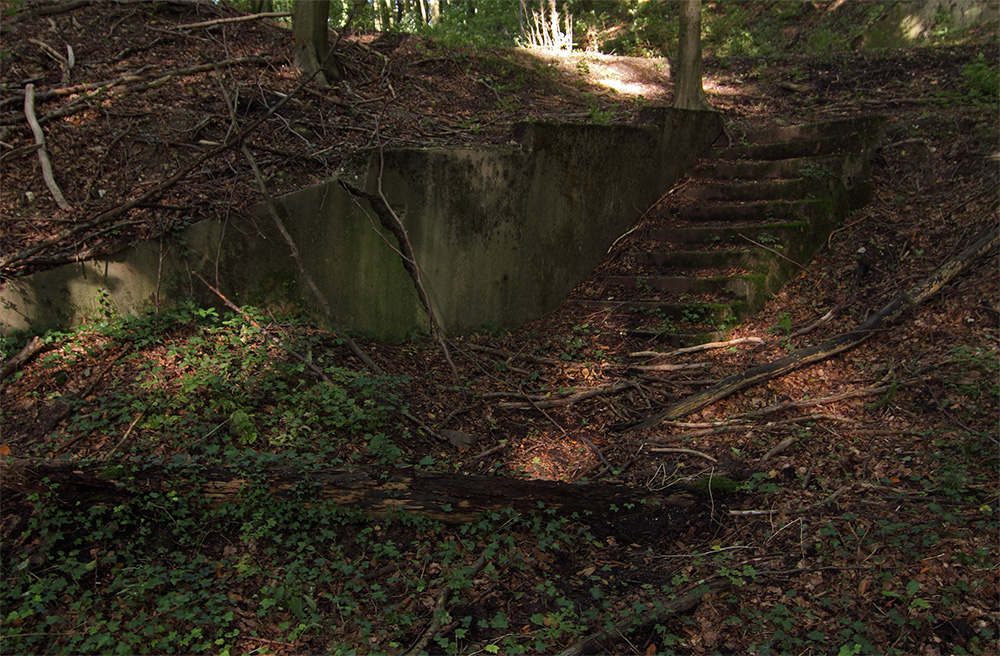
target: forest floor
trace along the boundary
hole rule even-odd
[[[448,342],[459,381],[430,337],[391,345],[356,339],[383,373],[377,377],[333,334],[299,319],[248,312],[257,324],[195,308],[161,320],[100,317],[75,332],[47,334],[45,350],[3,382],[0,452],[5,458],[112,462],[257,454],[364,466],[391,463],[430,471],[563,481],[598,481],[655,490],[717,476],[736,483],[730,491],[715,487],[686,517],[605,524],[498,515],[455,529],[409,519],[321,518],[301,508],[255,500],[194,526],[164,498],[123,510],[55,508],[43,488],[28,493],[3,479],[3,651],[21,653],[129,650],[249,653],[402,653],[415,645],[431,653],[555,653],[612,625],[595,649],[609,653],[998,653],[998,456],[1000,297],[997,253],[983,259],[899,322],[846,353],[747,389],[686,417],[636,433],[618,429],[725,377],[850,330],[998,224],[997,98],[982,94],[983,52],[996,52],[995,35],[975,45],[806,57],[708,59],[704,86],[730,131],[875,113],[889,118],[885,143],[873,159],[875,199],[848,219],[802,273],[730,335],[730,347],[654,359],[700,368],[659,374],[633,368],[654,361],[633,354],[671,349],[620,331],[615,313],[567,306],[512,332],[455,336]],[[275,196],[329,178],[348,154],[362,147],[507,143],[517,120],[629,123],[643,106],[670,103],[669,68],[664,60],[458,48],[409,35],[345,35],[337,48],[347,79],[329,89],[304,86],[288,60],[288,32],[264,20],[189,28],[190,24],[234,15],[220,6],[103,4],[4,22],[0,271],[6,279],[164,236],[206,217],[243,221],[262,197],[239,150],[215,148],[263,117],[246,139]],[[67,209],[59,209],[43,179],[24,111],[24,88],[29,82]],[[700,582],[721,577],[732,584],[671,615],[662,607]],[[320,390],[288,352],[297,351],[338,381],[337,396]],[[435,440],[399,411],[428,426],[474,438],[460,448]],[[17,352],[27,337],[5,341],[5,358]],[[295,91],[280,110],[268,116],[270,106]],[[264,371],[288,362],[280,377]]]

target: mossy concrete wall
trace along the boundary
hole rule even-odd
[[[0,287],[0,334],[8,334],[15,330],[41,330],[53,328],[66,328],[84,321],[110,316],[135,314],[143,311],[172,308],[183,300],[196,298],[205,285],[192,276],[192,271],[207,270],[210,264],[208,256],[218,244],[221,231],[219,222],[205,221],[186,230],[180,245],[176,242],[145,242],[124,249],[109,257],[70,264],[5,282]]]
[[[143,245],[108,260],[65,267],[3,285],[0,330],[68,324],[104,309],[120,313],[136,312],[155,303],[165,308],[183,299],[219,302],[191,272],[198,271],[235,302],[280,307],[300,304],[322,319],[383,339],[396,339],[429,326],[412,282],[368,201],[354,199],[339,183],[339,178],[376,195],[380,190],[404,223],[438,319],[451,334],[483,327],[514,328],[558,307],[569,292],[600,262],[615,239],[634,226],[640,215],[686,171],[722,132],[722,118],[716,113],[661,109],[649,112],[642,126],[604,126],[537,123],[519,125],[511,147],[399,149],[362,153],[347,164],[335,179],[276,199],[277,211],[296,244],[305,267],[330,306],[332,317],[323,317],[321,305],[300,275],[287,245],[264,206],[257,209],[254,226],[230,226],[223,232],[215,221],[192,227],[184,237],[185,249]]]

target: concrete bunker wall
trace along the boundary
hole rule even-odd
[[[304,265],[327,300],[336,323],[381,339],[397,339],[429,326],[412,281],[394,251],[395,238],[376,230],[380,223],[368,201],[354,199],[339,183],[339,178],[377,195],[379,188],[405,225],[438,319],[452,334],[485,326],[512,328],[552,311],[599,262],[615,239],[631,228],[650,205],[689,169],[722,132],[722,118],[716,113],[661,109],[650,112],[641,126],[605,126],[534,123],[517,126],[519,145],[511,147],[396,149],[358,154],[333,180],[276,199],[277,210],[298,248]],[[192,226],[185,235],[186,251],[142,245],[105,261],[67,266],[29,278],[2,285],[2,330],[64,326],[106,308],[121,313],[138,312],[154,303],[163,308],[189,298],[212,304],[218,301],[189,271],[200,271],[209,282],[218,278],[223,291],[235,302],[288,308],[290,303],[301,303],[321,319],[320,305],[300,276],[288,248],[263,206],[256,211],[256,226],[222,231],[214,221]]]

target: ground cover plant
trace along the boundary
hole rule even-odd
[[[37,354],[4,376],[0,404],[2,483],[0,530],[0,648],[6,653],[519,653],[996,654],[998,626],[998,456],[1000,296],[996,255],[982,259],[935,296],[859,347],[637,434],[620,428],[724,377],[849,330],[960,251],[997,222],[996,36],[968,35],[939,47],[901,51],[821,50],[839,31],[802,10],[796,56],[746,51],[761,44],[747,10],[722,13],[706,69],[706,89],[735,142],[745,128],[877,112],[890,118],[884,144],[873,160],[875,200],[848,218],[810,265],[716,350],[678,353],[668,343],[624,332],[622,315],[569,305],[516,331],[454,336],[449,340],[457,381],[436,342],[424,335],[396,345],[352,338],[373,364],[361,360],[346,338],[297,310],[187,306],[131,318],[105,312],[72,329],[42,333]],[[471,49],[418,35],[356,33],[343,42],[351,88],[308,93],[293,115],[269,118],[252,139],[273,194],[319,179],[379,130],[388,144],[504,143],[514,120],[630,121],[644,105],[670,101],[655,59],[632,71],[643,98],[592,82],[606,62],[592,53],[559,63],[519,51]],[[213,70],[80,104],[72,98],[50,100],[47,138],[64,193],[87,217],[106,210],[182,165],[232,125]],[[460,497],[432,517],[403,509],[378,513],[323,497],[316,473],[334,468],[385,474],[486,475],[500,479],[604,482],[654,495],[682,488],[698,500],[682,514],[616,506],[597,513],[564,513],[544,503],[530,510],[487,509],[475,520],[447,521]],[[75,75],[101,81],[161,59],[182,66],[243,56],[271,56],[263,70],[227,70],[243,89],[292,89],[280,30],[261,21],[178,37],[176,26],[222,16],[164,2],[154,6],[108,5],[112,36],[79,57]],[[198,217],[245,215],[260,196],[243,160],[223,153],[123,219],[3,266],[6,278],[35,271],[143,237],[166,235]],[[4,183],[0,189],[4,258],[56,236],[75,215],[59,213],[31,153],[6,161],[8,150],[33,143],[17,104],[4,103]],[[3,98],[19,94],[22,79],[62,73],[30,39],[58,43],[45,16],[14,22]],[[51,17],[63,33],[92,30],[108,17],[85,6]],[[637,48],[663,25],[639,11],[630,33]],[[5,363],[34,337],[14,333],[2,341]],[[277,468],[303,473],[296,483],[276,490],[268,478]],[[163,136],[152,120],[169,111],[177,134]],[[666,362],[693,366],[669,373],[635,368]],[[175,143],[207,117],[212,119],[183,147]],[[97,144],[94,158],[67,158]],[[448,429],[475,441],[439,439]],[[163,38],[147,51],[121,52]]]

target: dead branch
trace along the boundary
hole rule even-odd
[[[292,12],[264,12],[247,15],[213,20],[176,26],[173,28],[179,30],[191,29],[215,26],[215,25],[235,23],[266,18],[275,18],[288,17],[292,16]]]
[[[33,153],[41,148],[43,146],[37,143],[17,148],[1,155],[0,156],[0,164],[2,164],[19,157]]]
[[[780,413],[792,409],[798,409],[828,404],[859,397],[874,395],[889,391],[894,385],[887,385],[871,388],[853,390],[821,398],[798,401],[788,402],[766,407],[761,409],[733,415],[732,419],[740,419],[763,416]],[[896,383],[897,388],[900,383]]]
[[[778,455],[786,450],[799,440],[797,437],[792,436],[786,438],[770,450],[758,460],[758,465],[762,465],[772,458]]]
[[[553,365],[561,365],[567,363],[551,358],[537,356],[529,354],[515,353],[492,347],[475,344],[467,344],[464,348],[502,357],[509,360],[514,359],[540,364]]]
[[[10,19],[9,23],[13,24],[21,21],[36,18],[41,16],[52,15],[71,11],[81,7],[90,5],[92,0],[73,0],[69,2],[58,2],[42,6],[32,10],[19,12]]]
[[[249,164],[273,222],[285,241],[295,262],[301,276],[320,304],[327,319],[335,324],[335,318],[327,300],[302,262],[296,243],[286,228],[272,196],[267,189],[266,182],[245,140],[240,142],[241,151]],[[342,338],[352,351],[363,363],[374,371],[381,372],[380,368],[365,354],[350,336],[343,334]],[[220,87],[229,110],[234,126],[236,123],[236,110],[231,98],[222,82],[217,68],[216,73],[219,77]],[[225,298],[220,293],[209,285],[220,297]],[[289,95],[282,99],[287,100]],[[338,329],[339,334],[344,332]],[[204,283],[209,284],[202,279]]]
[[[428,315],[433,335],[438,343],[456,381],[461,385],[461,377],[451,357],[450,351],[445,340],[444,331],[438,319],[428,292],[423,282],[420,267],[404,224],[385,196],[382,187],[382,178],[384,163],[382,144],[379,138],[379,170],[377,182],[377,194],[371,194],[354,186],[342,179],[337,180],[343,188],[356,199],[360,198],[367,200],[383,228],[390,232],[397,241],[397,246],[393,248],[398,254],[405,269],[413,281],[420,301]],[[378,139],[378,127],[376,123],[376,138]]]
[[[443,632],[442,618],[446,616],[446,610],[452,591],[451,587],[446,585],[436,594],[437,600],[432,615],[432,621],[418,642],[411,648],[405,652],[405,656],[420,654],[431,640]],[[464,575],[468,580],[472,580],[483,569],[487,561],[486,554],[482,553]]]
[[[752,244],[764,249],[791,263],[804,271],[808,270],[806,266],[786,256],[777,250],[760,243],[739,232],[739,236]]]
[[[53,175],[51,164],[45,145],[45,136],[36,118],[34,108],[34,85],[29,83],[25,86],[24,99],[24,111],[38,148],[38,157],[40,162],[45,183],[60,209],[68,211],[73,209],[66,200],[56,182]]]
[[[896,321],[902,314],[925,301],[968,267],[981,256],[989,252],[995,252],[1000,241],[1000,229],[994,229],[949,261],[908,291],[898,296],[852,331],[827,340],[819,345],[799,350],[785,357],[726,378],[709,388],[675,403],[656,415],[625,428],[625,432],[641,430],[655,426],[665,419],[675,419],[685,416],[731,395],[760,383],[783,375],[797,369],[816,363],[853,348],[864,342],[879,329]]]
[[[764,343],[763,339],[756,337],[744,337],[726,341],[712,342],[689,347],[682,348],[665,353],[654,351],[644,351],[629,353],[630,357],[666,358],[696,352],[729,347],[747,343],[760,345]]]
[[[692,455],[704,458],[714,463],[718,462],[717,459],[709,455],[699,451],[691,449],[676,447],[657,447],[648,449],[652,453],[672,453]]]
[[[686,371],[699,369],[703,369],[711,367],[711,363],[705,362],[699,362],[697,363],[673,364],[633,365],[608,365],[614,367],[620,367],[635,371],[652,372],[663,372]]]
[[[115,78],[97,82],[84,83],[41,91],[36,94],[36,101],[41,102],[57,97],[95,92],[87,95],[93,95],[121,85],[141,82],[147,85],[156,85],[174,77],[211,71],[218,67],[224,67],[247,64],[270,64],[275,60],[271,57],[255,56],[246,56],[218,62],[173,69],[148,75],[145,71],[152,67],[147,66],[137,70],[124,73]],[[7,105],[17,99],[9,98],[0,102],[0,106]]]
[[[121,351],[110,360],[100,371],[93,375],[91,381],[88,386],[75,396],[78,399],[87,399],[103,378],[124,354],[125,352]],[[50,418],[43,428],[42,433],[47,435],[74,411],[72,404],[67,403],[62,410],[57,413],[54,417]],[[58,455],[65,452],[74,445],[89,434],[84,432],[54,450],[54,454]]]
[[[612,384],[599,386],[580,391],[565,397],[556,399],[544,398],[536,400],[523,394],[521,398],[528,398],[528,403],[511,402],[498,404],[501,408],[510,410],[521,409],[564,407],[591,398],[615,393],[633,386],[633,382],[620,382]]]
[[[702,580],[674,599],[667,601],[636,617],[632,616],[608,629],[604,629],[581,640],[562,651],[558,656],[581,656],[587,654],[600,653],[600,643],[615,636],[624,634],[632,629],[662,618],[670,614],[687,612],[696,606],[707,595],[723,593],[732,587],[732,582],[726,577],[717,577],[706,581]]]
[[[136,206],[150,201],[186,177],[209,160],[221,154],[241,142],[261,125],[311,81],[313,76],[305,76],[290,92],[269,108],[267,112],[237,132],[231,135],[221,144],[197,157],[172,175],[153,185],[149,190],[129,200],[99,214],[90,220],[76,225],[14,253],[0,257],[0,272],[64,240],[110,221],[128,212]]]
[[[806,514],[820,508],[825,505],[834,501],[851,489],[851,486],[842,486],[833,493],[819,502],[794,510],[789,511],[778,509],[772,509],[762,510],[758,509],[740,510],[730,510],[729,514],[733,516],[750,515],[769,515],[785,513],[792,514]]]
[[[40,337],[35,336],[16,354],[4,361],[0,368],[0,381],[6,378],[12,373],[35,357],[39,353],[47,348],[46,344]]]

